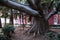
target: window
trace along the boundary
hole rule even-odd
[[[58,14],[54,15],[54,25],[57,25],[58,23]]]

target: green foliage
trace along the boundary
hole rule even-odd
[[[20,24],[20,27],[23,27],[24,26],[25,28],[26,24]]]
[[[45,34],[46,38],[49,40],[60,40],[60,33],[50,32],[49,32]]]
[[[32,26],[32,24],[21,24],[18,26],[23,27],[24,25],[24,27],[28,26]]]
[[[0,33],[0,40],[12,40],[10,38],[4,35],[1,35]]]
[[[15,0],[15,2],[22,3],[23,4],[27,4],[27,0]]]
[[[56,2],[55,8],[56,6],[57,12],[60,8],[60,0],[57,4]]]
[[[4,25],[6,26],[2,28],[2,30],[5,35],[9,36],[11,35],[9,34],[14,32],[14,26],[10,25]]]
[[[60,33],[58,33],[57,36],[58,39],[56,40],[60,40]]]
[[[8,10],[8,8],[6,7],[2,7],[1,11],[2,9],[2,17],[6,17],[5,18],[9,16],[7,12]]]
[[[0,12],[2,10],[2,6],[0,6]]]

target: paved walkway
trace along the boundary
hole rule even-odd
[[[15,28],[15,32],[16,33],[12,34],[12,40],[45,40],[45,38],[43,36],[34,38],[33,35],[24,34],[24,33],[27,28],[26,27],[24,31],[22,30],[18,27]]]

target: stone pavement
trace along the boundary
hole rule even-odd
[[[43,36],[34,38],[33,35],[24,34],[24,32],[25,32],[27,28],[26,27],[24,31],[22,30],[20,29],[22,28],[17,27],[15,28],[15,32],[16,33],[12,34],[12,40],[45,40],[45,38]]]

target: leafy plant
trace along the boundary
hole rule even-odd
[[[57,33],[53,32],[47,32],[45,35],[48,40],[57,40]]]
[[[60,33],[58,33],[57,36],[57,40],[60,40]]]
[[[60,40],[60,33],[59,32],[57,33],[53,32],[49,32],[45,34],[45,37],[49,40]]]
[[[8,36],[11,36],[11,33],[15,32],[14,31],[14,26],[10,25],[4,25],[6,26],[2,28],[3,33]]]
[[[10,38],[4,35],[1,35],[0,33],[0,40],[12,40]]]

